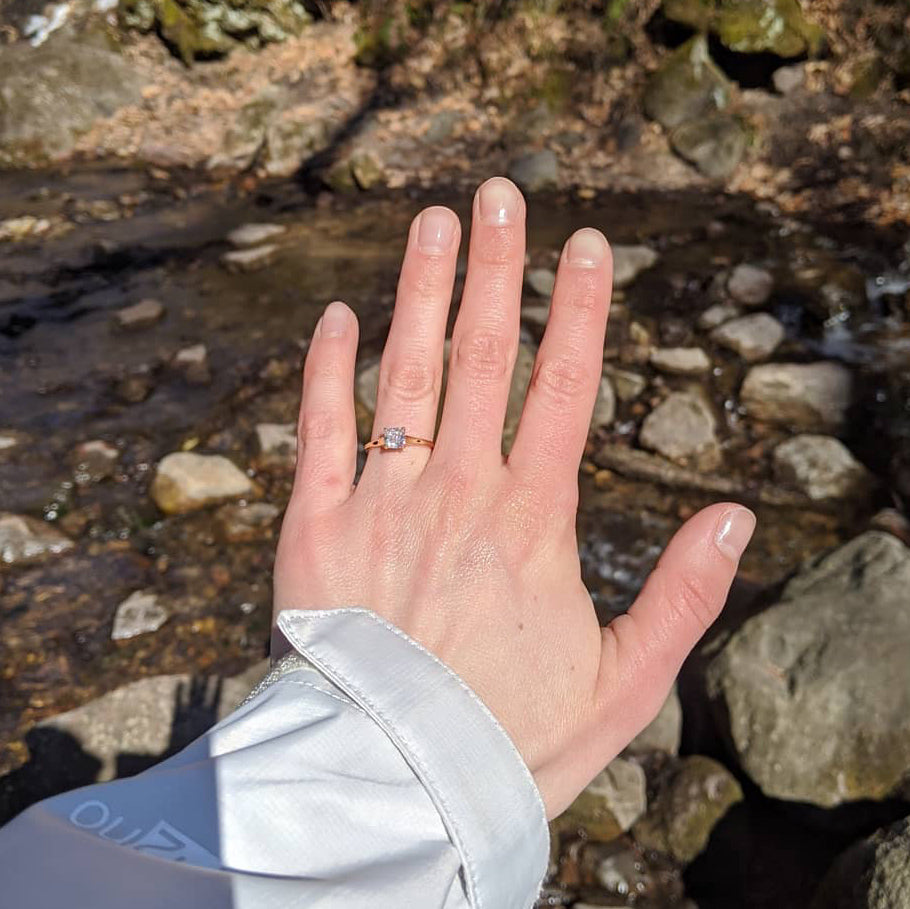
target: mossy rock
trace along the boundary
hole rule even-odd
[[[664,0],[662,9],[668,19],[687,25],[701,32],[713,32],[725,47],[735,52],[746,53],[769,52],[785,58],[818,54],[824,40],[824,32],[820,27],[807,20],[797,0]]]
[[[742,159],[749,141],[749,133],[740,118],[724,113],[717,113],[710,116],[684,123],[672,131],[670,139],[674,151],[695,166],[704,175],[713,179],[724,179],[730,175]]]

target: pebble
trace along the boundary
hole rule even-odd
[[[657,751],[676,756],[680,749],[683,716],[681,703],[675,683],[659,713],[645,729],[637,735],[627,747],[624,753],[633,754],[645,754]]]
[[[161,510],[167,513],[182,513],[192,511],[223,500],[251,494],[256,490],[250,479],[228,459],[219,455],[204,455],[191,452],[176,452],[166,455],[159,464],[151,488],[152,498]]]
[[[615,417],[616,405],[616,397],[612,383],[607,376],[603,376],[600,383],[592,419],[592,428],[606,427],[612,424]]]
[[[49,556],[60,554],[72,548],[74,544],[70,539],[45,522],[32,517],[4,512],[0,512],[0,566],[25,564],[39,561]]]
[[[356,151],[350,157],[349,164],[352,177],[360,189],[365,191],[386,183],[386,172],[381,160],[371,151],[365,149]]]
[[[652,366],[660,371],[672,374],[692,376],[705,374],[711,370],[712,364],[710,359],[701,348],[656,348],[651,351],[649,361]]]
[[[608,365],[604,367],[604,371],[611,379],[617,396],[620,401],[625,402],[634,400],[640,396],[647,386],[647,381],[644,376],[636,372]]]
[[[874,482],[871,474],[837,438],[823,435],[803,434],[794,437],[778,445],[773,456],[775,475],[779,482],[795,487],[814,500],[844,499],[857,497],[869,492]]]
[[[215,514],[215,524],[221,538],[228,543],[248,542],[268,537],[274,522],[280,513],[280,509],[271,503],[259,502],[246,504],[229,503],[220,507]]]
[[[520,315],[523,322],[541,329],[545,328],[549,318],[550,307],[547,303],[546,305],[527,306],[522,307]]]
[[[548,299],[552,294],[555,285],[556,275],[551,269],[541,268],[529,270],[526,274],[525,282],[537,295]]]
[[[221,258],[221,263],[229,272],[238,273],[252,272],[264,269],[271,265],[275,261],[279,247],[273,244],[267,244],[259,246],[231,251],[223,254]]]
[[[774,87],[777,92],[783,95],[788,95],[804,85],[806,78],[806,71],[804,65],[800,64],[779,67],[772,73],[772,82]]]
[[[711,306],[703,312],[698,318],[698,327],[703,330],[709,331],[740,315],[740,310],[731,304],[727,303],[720,303]]]
[[[103,440],[92,440],[80,444],[72,452],[71,459],[76,468],[75,480],[78,485],[85,485],[102,480],[113,475],[120,453],[117,447]]]
[[[553,151],[549,149],[538,151],[523,155],[512,162],[508,169],[508,175],[524,192],[533,193],[557,187],[559,176],[559,165],[557,157]]]
[[[162,319],[165,309],[160,301],[152,299],[144,299],[133,305],[118,310],[114,315],[115,324],[120,328],[126,330],[135,330],[142,329],[152,326]]]
[[[115,613],[111,635],[111,640],[125,640],[139,635],[156,631],[166,622],[169,616],[168,611],[158,602],[157,593],[136,591],[119,605]]]
[[[763,305],[770,298],[774,284],[773,276],[766,269],[750,264],[740,264],[734,268],[727,282],[727,290],[736,301],[746,306],[753,307]]]
[[[644,420],[639,439],[642,446],[684,466],[694,466],[703,470],[713,469],[720,463],[720,451],[716,433],[716,423],[714,414],[702,398],[686,392],[674,392],[651,412]]]
[[[184,379],[190,384],[203,385],[211,383],[211,372],[206,345],[200,343],[179,350],[173,357],[172,366],[183,375]]]
[[[298,445],[296,427],[294,423],[279,424],[275,423],[263,423],[256,426],[257,443],[259,455],[258,462],[262,467],[288,468],[293,469],[296,464],[297,449]]]
[[[736,352],[747,362],[755,362],[765,359],[773,353],[785,336],[785,329],[777,319],[766,313],[756,313],[731,320],[716,328],[710,335],[715,342]]]
[[[228,243],[237,248],[245,248],[256,246],[281,235],[286,232],[286,228],[282,225],[267,223],[247,223],[231,231],[227,236]]]
[[[628,286],[644,271],[652,267],[658,260],[658,253],[646,245],[616,245],[612,247],[613,259],[613,285],[615,289],[622,289]]]
[[[25,439],[25,435],[14,430],[4,430],[0,429],[0,452],[8,451],[21,445]]]

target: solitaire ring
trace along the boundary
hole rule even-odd
[[[431,449],[435,446],[433,441],[414,436],[407,435],[404,427],[385,427],[381,436],[370,441],[364,446],[364,450],[379,448],[386,450],[402,450],[409,445],[422,445]]]

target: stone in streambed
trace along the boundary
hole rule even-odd
[[[203,344],[197,344],[179,350],[174,356],[172,362],[173,368],[180,373],[188,384],[201,385],[210,384],[212,376],[209,363],[207,347]]]
[[[711,333],[711,337],[715,342],[736,352],[747,362],[754,362],[765,359],[773,353],[785,336],[784,326],[776,319],[767,313],[757,313],[725,322]]]
[[[167,609],[159,603],[157,595],[153,592],[136,591],[119,605],[115,613],[111,636],[111,640],[125,640],[139,635],[156,631],[166,622],[169,615]]]
[[[615,417],[616,403],[616,398],[613,386],[608,376],[603,376],[599,386],[591,424],[592,428],[606,427],[612,424]]]
[[[774,287],[774,279],[770,272],[763,268],[746,263],[735,266],[727,281],[727,289],[734,300],[743,305],[751,307],[763,305],[770,297]]]
[[[261,466],[268,468],[276,468],[293,469],[296,464],[298,443],[295,423],[282,424],[270,423],[263,423],[256,426],[256,432],[259,455],[258,461]]]
[[[698,396],[684,392],[674,392],[646,417],[640,435],[640,442],[642,446],[684,466],[692,466],[705,470],[713,469],[720,463],[720,451],[716,433],[716,420],[709,406]]]
[[[743,794],[738,782],[726,768],[708,757],[695,755],[669,762],[658,771],[647,813],[634,825],[633,834],[637,842],[646,848],[661,852],[682,863],[689,863],[703,851],[715,826],[733,805],[742,800]]]
[[[858,497],[869,491],[874,483],[873,476],[850,452],[838,439],[828,436],[808,434],[801,434],[782,443],[774,450],[774,469],[776,478],[782,483],[798,489],[814,500],[845,499]]]
[[[639,397],[647,386],[647,381],[645,377],[633,371],[607,365],[604,369],[604,373],[610,377],[618,399],[623,402],[632,401]]]
[[[790,364],[772,363],[753,367],[746,376],[741,391],[741,400],[749,415],[756,419],[790,426],[797,429],[813,431],[836,430],[843,424],[852,395],[852,376],[846,368],[834,362],[824,361],[810,364]]]
[[[555,286],[556,276],[552,269],[541,268],[529,270],[526,274],[525,279],[526,285],[536,294],[541,297],[548,298],[552,295],[553,290]]]
[[[556,188],[558,184],[559,174],[559,165],[557,157],[551,149],[545,149],[540,151],[526,154],[513,161],[508,168],[508,175],[524,192],[533,193]]]
[[[223,254],[220,261],[228,272],[239,273],[253,272],[264,269],[274,263],[278,253],[278,247],[272,243],[248,248],[236,250]]]
[[[787,584],[779,602],[745,622],[708,667],[708,688],[724,731],[744,772],[770,797],[829,808],[862,799],[879,800],[910,792],[910,612],[910,549],[894,537],[870,530],[808,567]]]
[[[649,359],[650,364],[659,371],[672,374],[691,376],[702,375],[710,371],[712,366],[711,361],[705,352],[700,348],[678,348],[656,348],[651,351]]]
[[[722,179],[728,177],[741,161],[749,141],[749,134],[741,118],[725,113],[717,113],[710,116],[682,123],[671,132],[670,141],[674,151],[697,168],[704,175],[713,179]]]
[[[645,245],[616,245],[612,247],[613,261],[613,285],[615,289],[623,289],[629,286],[640,274],[653,266],[658,261],[658,255],[656,251]]]
[[[215,525],[221,539],[229,543],[247,542],[270,537],[274,522],[280,513],[280,509],[271,503],[259,502],[245,504],[229,503],[220,507],[215,515]]]
[[[267,223],[247,223],[231,231],[227,237],[228,243],[237,248],[246,248],[256,246],[283,234],[287,229],[282,225]]]
[[[675,683],[656,718],[624,749],[627,754],[645,754],[656,751],[677,755],[680,747],[682,728],[682,707]]]
[[[703,330],[708,331],[716,328],[740,315],[740,310],[736,307],[730,304],[721,303],[713,305],[700,314],[698,321],[698,327]]]
[[[61,554],[72,548],[74,544],[70,539],[45,522],[28,516],[0,512],[0,567],[27,564],[40,561],[50,556]]]
[[[117,447],[103,440],[92,440],[80,444],[72,451],[71,460],[75,468],[75,481],[78,485],[83,486],[98,482],[114,474],[116,466],[120,453]]]
[[[165,310],[162,303],[153,299],[145,299],[135,304],[118,310],[114,315],[115,325],[124,330],[137,330],[152,326],[163,318]]]
[[[182,513],[192,511],[224,500],[252,494],[256,489],[250,479],[228,459],[219,455],[204,455],[191,452],[177,452],[167,455],[160,463],[151,487],[152,498],[161,510],[167,513]]]

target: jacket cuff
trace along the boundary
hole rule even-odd
[[[429,793],[462,860],[467,895],[472,906],[481,909],[526,909],[534,904],[547,867],[549,838],[544,806],[530,772],[502,726],[472,690],[440,660],[401,631],[365,608],[315,611],[291,610],[280,613],[277,625],[290,644],[367,713],[393,741]]]

